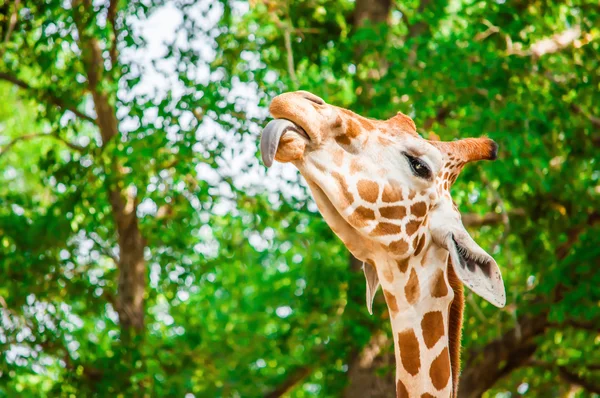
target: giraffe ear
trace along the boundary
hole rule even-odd
[[[379,280],[375,268],[371,265],[367,263],[363,263],[363,269],[366,280],[366,303],[369,314],[373,315],[372,307],[375,296],[379,286]]]
[[[459,279],[475,293],[497,307],[501,308],[505,306],[506,302],[505,290],[501,273],[495,260],[473,241],[466,231],[460,231],[457,233],[451,233],[446,239],[446,247],[450,254],[454,270]]]

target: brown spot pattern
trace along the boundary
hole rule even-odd
[[[363,168],[358,161],[359,160],[353,159],[350,162],[350,170],[349,168],[350,175],[353,175],[363,170]]]
[[[353,203],[354,199],[353,195],[351,193],[348,188],[348,186],[343,176],[335,171],[330,174],[336,179],[341,191],[342,195],[344,198],[346,202],[346,206],[347,206]]]
[[[406,231],[407,235],[411,236],[412,235],[418,230],[421,223],[419,220],[413,220],[406,224]]]
[[[383,202],[390,203],[399,201],[403,199],[402,192],[401,188],[399,187],[386,184],[383,191],[382,200]]]
[[[393,142],[390,140],[379,135],[377,136],[378,142],[382,145],[387,146],[392,144]]]
[[[411,200],[416,196],[416,192],[411,190],[409,193],[408,199]]]
[[[406,298],[409,304],[414,304],[418,300],[419,296],[419,281],[416,273],[413,267],[410,274],[409,279],[404,289]]]
[[[383,290],[384,296],[387,304],[393,316],[398,312],[398,306],[396,298],[393,294],[388,291],[384,289]]]
[[[394,277],[393,274],[391,267],[390,267],[386,265],[386,266],[383,267],[383,275],[387,282],[393,282]]]
[[[388,247],[393,253],[398,255],[402,255],[406,253],[408,249],[408,244],[406,241],[402,240],[398,240],[398,241],[391,242]]]
[[[358,206],[354,211],[349,217],[349,222],[354,226],[358,227],[362,227],[367,225],[369,221],[375,220],[375,215],[374,211],[370,209],[363,206]]]
[[[380,208],[380,212],[381,216],[390,219],[400,219],[405,217],[406,215],[406,208],[403,206],[388,206],[390,207],[386,207]],[[385,195],[385,190],[384,193]]]
[[[424,235],[420,235],[414,254],[414,256],[418,256],[421,252],[424,246],[425,242],[426,239]]]
[[[333,158],[334,164],[340,167],[342,166],[344,157],[344,151],[338,148],[338,150],[335,150],[333,156]]]
[[[377,200],[379,192],[379,185],[373,181],[365,180],[359,180],[357,184],[358,193],[363,200],[373,203]]]
[[[348,120],[348,126],[346,132],[347,136],[351,138],[353,138],[357,137],[360,133],[361,129],[359,125],[352,119]]]
[[[431,250],[428,250],[424,252],[424,254],[421,259],[421,266],[425,266],[428,260],[429,255],[430,251]]]
[[[333,123],[333,128],[338,128],[342,126],[342,122],[343,122],[341,117],[338,115],[334,124]]]
[[[349,145],[351,144],[351,140],[345,135],[340,135],[335,137],[335,140],[338,144],[343,145]]]
[[[434,386],[437,390],[441,390],[447,386],[450,377],[450,373],[449,352],[446,346],[442,351],[439,356],[434,359],[431,365],[429,373],[431,379]]]
[[[425,393],[421,395],[421,398],[436,398],[435,396],[428,393]]]
[[[324,173],[328,172],[327,171],[324,165],[318,162],[315,162],[314,165],[320,172]]]
[[[425,216],[427,209],[427,205],[423,202],[419,202],[414,204],[411,206],[411,214],[419,218],[421,218]]]
[[[430,349],[435,345],[444,334],[444,326],[442,313],[439,311],[433,311],[425,314],[421,322],[421,326],[423,334],[424,341],[427,347]]]
[[[374,125],[366,119],[363,118],[359,119],[359,120],[363,128],[367,130],[372,130],[374,129]]]
[[[402,273],[406,272],[409,263],[409,259],[407,256],[407,258],[399,260],[397,260],[397,265],[399,269]]]
[[[410,397],[407,390],[405,386],[400,379],[397,381],[396,390],[396,397],[399,398],[410,398]]]
[[[371,235],[375,236],[392,235],[397,234],[401,232],[401,227],[397,225],[389,223],[384,222],[380,222],[376,227],[371,233]]]
[[[409,329],[402,332],[398,333],[398,344],[400,351],[401,362],[405,370],[410,374],[414,376],[418,374],[420,367],[420,355],[419,344],[413,329]]]
[[[444,274],[442,270],[438,270],[432,285],[431,293],[432,297],[438,298],[445,297],[448,293],[448,288],[444,278]]]

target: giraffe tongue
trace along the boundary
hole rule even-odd
[[[262,160],[266,167],[271,167],[275,157],[281,137],[288,131],[292,131],[308,138],[308,136],[304,130],[291,121],[284,119],[275,119],[267,124],[263,131],[260,142],[260,148]]]

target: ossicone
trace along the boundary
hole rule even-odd
[[[482,137],[478,138],[468,138],[450,142],[438,141],[429,141],[429,143],[433,145],[442,152],[443,156],[448,157],[452,157],[464,163],[481,160],[496,160],[498,151],[498,144],[494,141],[486,137]]]

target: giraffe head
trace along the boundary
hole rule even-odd
[[[409,259],[437,250],[449,254],[457,277],[474,292],[499,307],[505,306],[505,290],[499,269],[493,258],[475,243],[462,224],[460,214],[450,195],[450,188],[466,163],[478,160],[492,160],[496,158],[497,146],[492,140],[485,138],[473,138],[450,142],[430,141],[420,137],[411,118],[401,113],[387,120],[368,119],[345,109],[328,104],[316,95],[303,91],[284,93],[274,98],[270,106],[270,112],[275,119],[267,125],[261,138],[261,152],[264,164],[270,166],[274,160],[293,163],[307,181],[319,209],[332,229],[355,257],[371,264],[377,263],[376,257],[397,262],[396,274],[406,271]],[[371,283],[373,296],[378,284],[377,277]]]

